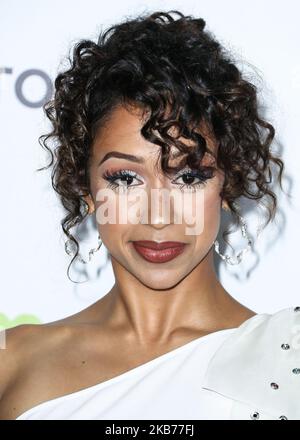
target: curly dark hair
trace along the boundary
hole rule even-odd
[[[271,152],[271,144],[275,135],[275,128],[259,114],[257,87],[245,78],[233,61],[233,57],[216,39],[211,32],[204,30],[206,24],[204,20],[172,10],[167,12],[156,12],[128,19],[101,32],[97,42],[85,39],[74,45],[72,59],[69,54],[70,67],[56,76],[54,98],[44,104],[43,108],[53,127],[52,131],[39,137],[39,142],[51,155],[51,163],[37,171],[53,166],[51,177],[53,187],[60,197],[63,206],[67,212],[61,223],[63,231],[77,248],[70,265],[78,254],[79,245],[76,239],[70,232],[71,227],[80,224],[86,215],[81,208],[87,204],[83,197],[90,194],[90,181],[89,170],[91,147],[98,131],[118,105],[133,105],[141,108],[150,115],[140,132],[147,140],[160,146],[161,167],[164,173],[176,171],[186,164],[194,169],[201,166],[201,161],[205,153],[213,154],[197,129],[203,121],[218,142],[217,166],[225,172],[225,181],[220,196],[226,201],[231,213],[237,214],[235,200],[240,197],[258,200],[266,196],[270,199],[267,205],[268,216],[265,226],[274,218],[278,200],[270,186],[273,176],[272,163],[279,168],[278,180],[282,190],[283,161]],[[175,168],[168,165],[169,153],[172,145],[184,154],[181,163]],[[178,127],[178,137],[182,136],[195,142],[192,148],[167,132],[173,126]],[[57,140],[57,144],[53,153],[47,144],[49,139]],[[161,138],[154,135],[153,130],[157,130]],[[237,215],[234,223],[239,224],[240,220]],[[173,12],[180,17],[172,17]]]

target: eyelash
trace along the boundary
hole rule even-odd
[[[184,188],[192,189],[194,191],[198,188],[206,185],[208,180],[213,177],[213,173],[210,171],[205,171],[198,169],[200,170],[185,170],[181,171],[179,175],[172,182],[172,183],[179,178],[183,176],[188,176],[194,178],[198,178],[200,181],[194,184],[186,184],[188,183],[183,184],[179,184],[181,190]]]
[[[181,190],[184,188],[195,190],[200,187],[206,185],[208,179],[213,177],[212,173],[210,170],[206,173],[200,170],[184,170],[171,182],[174,183],[179,178],[183,176],[187,176],[200,179],[200,181],[195,184],[188,184],[186,183],[182,184],[178,184]],[[123,169],[119,171],[114,172],[106,171],[102,176],[108,183],[108,187],[113,189],[117,189],[120,187],[126,185],[120,185],[116,183],[116,180],[123,178],[138,178],[136,173],[130,170]],[[127,186],[127,190],[128,189],[139,185],[134,185],[132,186]]]
[[[119,170],[121,171],[113,172],[107,171],[103,174],[103,178],[108,181],[108,187],[114,189],[118,188],[126,185],[118,185],[115,181],[121,178],[131,177],[136,178],[137,178],[137,174],[134,172],[130,170]],[[127,190],[133,187],[127,186]]]

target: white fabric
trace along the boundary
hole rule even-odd
[[[218,331],[192,341],[114,378],[77,392],[41,403],[20,415],[16,420],[43,419],[135,419],[139,420],[152,419],[194,420],[209,419],[219,420],[224,419],[279,419],[283,416],[287,418],[300,420],[300,374],[295,374],[295,369],[300,369],[300,307],[290,307],[271,314],[264,313],[255,315],[236,328]],[[281,344],[289,344],[289,349],[283,349]],[[271,383],[278,384],[277,388],[272,387]]]
[[[221,346],[209,363],[202,385],[207,390],[233,400],[233,405],[231,415],[232,419],[248,419],[254,411],[259,413],[259,419],[278,419],[282,416],[294,420],[300,420],[300,306],[294,306],[280,310],[273,314],[259,314],[244,322]],[[288,345],[289,349],[284,349],[282,345]],[[272,387],[271,384],[278,384],[277,388]]]
[[[201,382],[209,360],[223,341],[232,333],[235,329],[226,329],[209,334],[191,341],[148,362],[106,381],[79,391],[41,403],[19,416],[16,420],[43,419],[140,419],[185,419],[228,418],[231,408],[231,399],[216,399],[210,392],[201,389]]]

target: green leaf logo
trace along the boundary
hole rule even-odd
[[[1,313],[0,314],[0,330],[2,329],[6,329],[17,326],[17,325],[26,324],[37,324],[41,323],[40,319],[36,316],[32,314],[23,314],[19,315],[12,319],[9,319],[5,314]]]

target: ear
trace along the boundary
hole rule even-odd
[[[92,214],[95,210],[95,206],[92,198],[89,194],[88,196],[84,196],[84,199],[87,204],[88,204],[89,208],[88,215]]]
[[[225,211],[229,211],[230,209],[225,199],[223,199],[222,203],[222,207]]]

